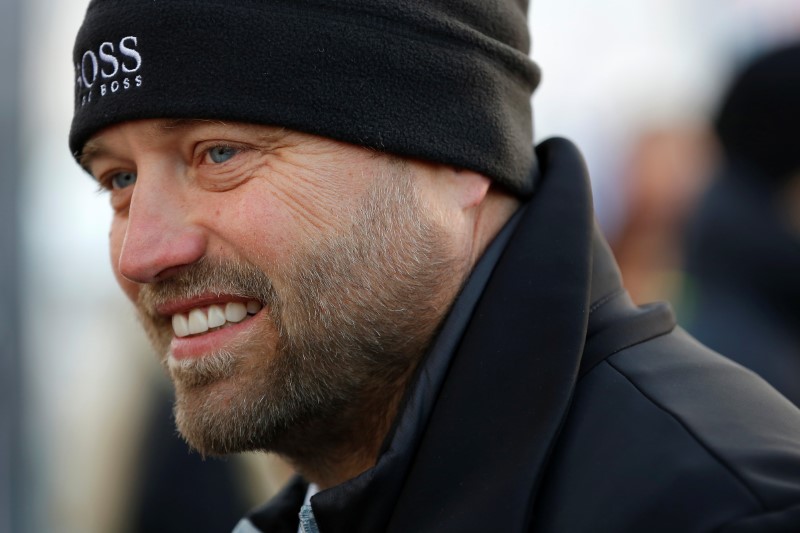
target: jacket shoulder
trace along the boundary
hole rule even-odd
[[[547,531],[715,531],[800,531],[800,411],[753,373],[702,346],[679,328],[672,332],[618,352],[597,366],[579,380],[571,409],[552,458],[536,514],[540,529]]]

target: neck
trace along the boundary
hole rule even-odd
[[[286,452],[279,452],[306,480],[317,485],[323,490],[352,479],[375,465],[382,445],[398,413],[399,407],[416,365],[414,365],[388,392],[384,386],[379,390],[367,391],[356,405],[346,409],[333,421],[329,419],[316,421],[308,425],[285,445]]]
[[[483,254],[490,243],[521,205],[521,200],[495,187],[489,189],[485,199],[476,211],[472,232],[473,236],[470,257],[471,269]]]

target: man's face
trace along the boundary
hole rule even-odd
[[[201,452],[213,454],[258,449],[296,454],[302,440],[326,434],[333,440],[354,420],[369,424],[370,404],[397,393],[418,361],[465,276],[468,265],[430,198],[417,185],[424,166],[401,163],[361,148],[277,128],[206,121],[147,121],[126,123],[107,129],[90,141],[84,153],[87,167],[110,193],[114,214],[110,235],[111,258],[117,280],[136,306],[143,324],[176,385],[176,423],[187,440]]]

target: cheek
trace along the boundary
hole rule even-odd
[[[118,283],[129,299],[136,303],[139,291],[139,285],[123,277],[119,270],[119,261],[125,236],[126,222],[115,217],[112,223],[109,233],[109,247],[110,259],[114,275]]]
[[[230,202],[226,199],[225,203],[219,204],[213,222],[214,228],[213,233],[217,234],[225,244],[234,248],[238,254],[257,264],[282,264],[289,260],[300,246],[308,240],[308,226],[291,208],[271,194],[245,194]]]

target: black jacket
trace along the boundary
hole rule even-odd
[[[506,244],[502,233],[473,272],[421,367],[376,466],[351,481],[315,495],[311,501],[321,533],[394,532],[591,532],[800,531],[800,411],[754,374],[701,346],[677,327],[667,306],[634,307],[621,285],[619,273],[607,247],[594,228],[589,187],[578,150],[564,140],[550,140],[537,149],[543,175],[536,194],[520,215]],[[250,523],[263,531],[295,533],[306,484],[298,478],[265,507],[249,515]]]

